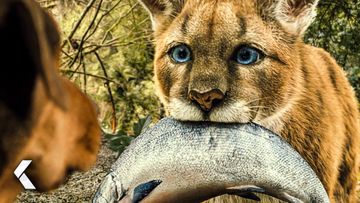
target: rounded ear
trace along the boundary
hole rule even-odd
[[[0,71],[0,102],[13,112],[17,117],[25,119],[29,115],[32,105],[35,88],[35,82],[39,79],[44,83],[45,89],[49,98],[62,107],[66,106],[62,87],[57,71],[59,44],[60,38],[56,27],[48,14],[44,12],[36,2],[28,0],[19,1],[13,0],[6,0],[1,1],[0,18],[0,59],[3,65]]]
[[[153,29],[156,30],[158,25],[165,22],[170,19],[177,15],[176,14],[180,13],[185,3],[185,0],[139,0],[140,2],[150,14],[152,23]]]
[[[318,0],[277,0],[272,7],[273,9],[273,15],[288,32],[295,35],[302,36],[306,30],[313,21],[316,15],[316,7],[318,3]]]

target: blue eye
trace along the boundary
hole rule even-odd
[[[188,62],[192,60],[191,55],[191,50],[185,45],[180,45],[171,49],[169,54],[172,59],[177,63],[184,63]]]
[[[240,64],[244,65],[248,65],[253,64],[261,60],[263,54],[258,50],[254,48],[246,46],[243,46],[238,49],[235,54],[235,61]]]

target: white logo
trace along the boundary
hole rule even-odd
[[[29,179],[24,172],[30,164],[33,161],[31,160],[23,160],[18,166],[15,170],[14,173],[15,175],[19,180],[25,189],[29,190],[33,190],[37,189],[35,187]]]

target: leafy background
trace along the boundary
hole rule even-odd
[[[40,0],[41,5],[53,13],[60,25],[63,39],[62,50],[62,61],[61,72],[73,81],[78,84],[80,88],[94,99],[100,107],[101,111],[100,119],[104,130],[108,132],[113,132],[123,131],[133,135],[133,126],[139,119],[149,115],[155,120],[160,118],[163,114],[162,108],[154,92],[152,61],[154,51],[151,40],[151,30],[149,17],[137,0]],[[316,46],[324,48],[331,53],[342,67],[347,71],[349,79],[356,91],[359,98],[360,96],[360,1],[354,0],[320,0],[317,19],[305,35],[305,41]]]
[[[347,71],[349,80],[356,91],[358,99],[360,96],[360,22],[360,1],[356,0],[339,0],[335,1],[329,0],[320,0],[318,10],[318,14],[316,20],[312,25],[305,36],[305,41],[318,47],[322,47],[329,52],[335,57],[339,65],[340,65]]]
[[[26,191],[20,195],[17,202],[89,202],[101,181],[116,158],[116,153],[109,151],[109,148],[119,153],[123,150],[126,145],[153,121],[163,116],[163,110],[154,92],[152,65],[153,51],[151,40],[151,30],[149,17],[136,0],[38,0],[41,5],[52,13],[60,25],[63,39],[62,48],[61,73],[72,80],[98,104],[101,111],[100,120],[109,145],[103,145],[100,151],[97,164],[93,169],[85,173],[76,173],[68,179],[68,183],[57,190],[47,194]],[[305,41],[316,46],[322,47],[329,51],[346,71],[349,79],[357,93],[358,99],[360,95],[360,2],[355,0],[320,0],[317,18],[306,34]],[[358,187],[360,192],[360,183]]]
[[[62,50],[62,61],[61,70],[62,74],[71,79],[98,104],[101,110],[100,120],[104,131],[111,132],[123,131],[132,133],[133,125],[140,118],[150,114],[155,119],[159,118],[162,111],[154,90],[152,67],[153,49],[151,41],[151,29],[149,25],[149,18],[137,1],[131,0],[84,0],[50,1],[40,1],[41,5],[47,8],[53,13],[60,25],[63,39]]]

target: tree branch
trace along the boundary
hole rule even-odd
[[[115,133],[117,128],[117,124],[116,111],[115,103],[111,89],[108,79],[107,81],[106,79],[105,84],[106,86],[109,94],[112,106],[112,119],[111,126],[113,133]],[[105,67],[102,60],[101,59],[97,52],[94,52],[94,54],[96,57],[103,71],[105,77],[108,78],[108,75]]]

